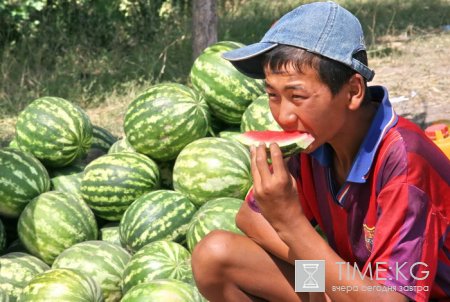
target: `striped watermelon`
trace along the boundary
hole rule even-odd
[[[131,145],[128,140],[124,137],[125,138],[120,139],[113,144],[111,146],[109,150],[108,149],[108,154],[123,152],[136,152],[136,151]]]
[[[255,130],[259,131],[270,130],[281,131],[282,129],[275,120],[270,110],[268,96],[265,94],[258,97],[253,103],[248,106],[243,115],[240,127],[242,133],[243,132]]]
[[[69,269],[51,269],[34,277],[24,289],[20,299],[21,302],[104,302],[100,286],[90,277],[75,270]]]
[[[236,227],[235,218],[243,201],[242,199],[223,197],[225,198],[219,198],[208,201],[196,212],[189,225],[187,233],[187,244],[190,251],[192,251],[196,244],[211,231],[220,229],[242,234],[242,232]]]
[[[9,217],[18,217],[28,202],[40,194],[50,189],[50,179],[46,169],[36,158],[29,153],[20,150],[9,148],[0,149],[0,165],[1,169],[0,178],[0,214]]]
[[[37,256],[50,265],[58,255],[67,248],[79,242],[97,239],[98,233],[97,225],[94,215],[84,201],[71,194],[55,191],[51,191],[42,194],[30,202],[25,208],[19,218],[18,225],[18,233],[21,241],[30,253]]]
[[[130,261],[131,255],[126,250],[121,247],[111,243],[104,241],[95,240],[82,242],[74,245],[64,251],[57,257],[52,265],[52,268],[67,268],[76,270],[84,275],[92,277],[101,287],[105,301],[113,302],[120,301],[122,294],[120,283],[121,283],[122,275],[126,265]]]
[[[119,231],[119,222],[113,222],[105,224],[103,227],[100,228],[99,239],[101,240],[121,246]]]
[[[47,170],[51,178],[52,178],[60,176],[65,176],[79,173],[84,171],[85,168],[87,164],[80,159],[78,159],[74,161],[74,162],[67,166],[59,168],[48,168]]]
[[[125,293],[137,284],[159,279],[175,279],[189,283],[193,283],[193,276],[190,262],[191,256],[188,250],[180,244],[170,241],[161,240],[149,243],[140,249],[137,253],[133,255],[129,263],[127,264],[123,274],[123,292]]]
[[[107,130],[106,129],[96,125],[93,125],[93,137],[91,147],[91,149],[98,149],[106,153],[110,148],[117,140],[117,138]]]
[[[83,198],[89,206],[93,209],[94,213],[100,217],[110,221],[119,221],[125,211],[132,202],[145,193],[159,188],[160,182],[160,177],[157,164],[151,159],[141,154],[134,152],[123,152],[104,155],[91,162],[85,169],[81,184],[81,193]]]
[[[53,190],[58,191],[74,194],[81,198],[81,192],[80,190],[82,177],[84,176],[83,172],[67,175],[64,175],[51,178],[51,182]]]
[[[21,252],[13,252],[0,257],[0,289],[4,291],[9,297],[9,301],[13,302],[17,300],[23,289],[35,275],[39,274],[49,269],[49,266],[37,257]]]
[[[200,294],[195,286],[178,280],[170,279],[161,279],[159,280],[155,280],[139,284],[134,287],[125,294],[121,302],[172,302],[202,302],[206,301]]]
[[[195,205],[200,206],[208,200],[220,197],[227,197],[244,198],[252,183],[250,168],[250,158],[249,151],[244,146],[237,142],[232,140],[221,138],[208,138],[200,139],[188,145],[180,154],[175,163],[173,174],[173,181],[174,189],[186,195]]]
[[[185,236],[189,222],[194,214],[196,210],[195,206],[181,193],[169,190],[158,190],[146,194],[137,199],[126,211],[120,222],[119,228],[120,238],[122,245],[132,252],[135,252],[150,242],[158,240],[169,240],[181,242],[185,240]]]
[[[163,161],[171,160],[175,159],[179,152],[189,143],[206,135],[210,126],[210,115],[208,106],[203,98],[200,94],[188,87],[180,84],[172,83],[162,83],[154,86],[148,89],[129,104],[125,117],[124,130],[127,138],[131,145],[139,152],[147,155],[156,160]]]
[[[208,104],[211,108],[212,112],[217,118],[230,124],[240,124],[242,115],[249,104],[260,95],[264,92],[262,82],[248,77],[239,72],[231,63],[221,57],[224,52],[244,46],[243,44],[229,41],[221,41],[205,49],[204,51],[195,61],[190,72],[190,79],[194,87],[204,95]]]
[[[232,139],[236,140],[236,138],[241,132],[234,130],[226,130],[219,132],[219,137],[222,138],[228,139]]]
[[[12,137],[14,138],[9,142],[8,147],[14,149],[19,149],[20,151],[19,143],[18,145],[17,139],[16,137]]]
[[[84,156],[90,148],[92,141],[93,132],[91,123],[86,113],[77,106],[64,99],[55,97],[43,97],[33,101],[19,114],[16,126],[16,132],[17,138],[20,148],[27,150],[40,160],[44,165],[52,167],[61,167],[69,165],[76,159]]]

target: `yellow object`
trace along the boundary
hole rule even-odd
[[[447,125],[442,123],[438,123],[430,126],[425,129],[425,132],[428,137],[435,142],[438,147],[443,151],[446,156],[450,159],[450,137],[449,130]]]

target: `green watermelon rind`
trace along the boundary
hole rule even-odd
[[[0,257],[0,289],[4,291],[8,296],[11,301],[17,301],[22,292],[23,288],[31,281],[33,277],[51,268],[48,265],[40,259],[27,253],[19,252],[11,252]]]
[[[190,263],[191,255],[189,251],[183,246],[175,242],[166,240],[158,240],[150,243],[138,250],[127,264],[123,273],[123,292],[125,293],[137,284],[159,279],[174,279],[189,283],[193,282],[192,268]]]
[[[148,193],[140,197],[134,202],[129,207],[125,212],[119,224],[119,233],[122,246],[134,253],[147,244],[157,240],[169,240],[182,243],[185,239],[187,228],[190,221],[196,210],[194,204],[182,193],[171,190],[157,190]]]
[[[101,156],[90,163],[85,169],[81,184],[81,196],[98,217],[111,221],[120,221],[123,214],[131,204],[138,198],[144,194],[157,189],[160,187],[160,178],[159,169],[155,161],[144,155],[136,152],[119,152]]]
[[[40,195],[31,201],[24,209],[19,218],[17,228],[20,240],[30,253],[38,257],[48,264],[51,264],[57,256],[67,248],[79,242],[98,239],[98,230],[96,221],[93,213],[86,203],[75,195],[63,192],[55,191],[50,191]]]
[[[170,279],[159,279],[139,284],[130,289],[122,298],[121,302],[150,301],[160,301],[183,302],[204,302],[206,301],[201,295],[195,286],[178,280]]]
[[[56,97],[43,97],[33,101],[19,114],[16,125],[16,137],[19,146],[22,150],[30,152],[37,158],[47,167],[63,167],[69,165],[77,159],[83,157],[88,151],[92,144],[93,130],[89,117],[84,110],[68,101],[64,99]]]
[[[175,159],[179,152],[189,143],[197,139],[205,136],[210,128],[210,113],[209,108],[202,95],[193,89],[181,84],[175,83],[161,83],[151,87],[141,94],[129,104],[124,120],[124,131],[131,146],[138,152],[146,155],[158,161],[167,161]]]
[[[248,131],[248,132],[243,133],[236,137],[237,141],[244,145],[248,147],[255,146],[255,147],[262,143],[265,145],[266,151],[270,155],[270,145],[275,142],[279,147],[284,157],[288,157],[301,152],[305,151],[314,140],[314,139],[311,135],[303,133],[299,133],[297,138],[285,139],[282,141],[258,140],[251,137],[253,131]],[[265,131],[254,131],[263,133]],[[283,132],[284,131],[280,131],[280,137]]]
[[[76,302],[82,302],[86,301],[95,302],[102,302],[104,301],[101,289],[97,282],[89,276],[72,269],[55,268],[57,269],[51,269],[35,276],[24,289],[20,299],[21,302],[36,302],[53,301]]]
[[[244,46],[244,44],[230,41],[221,41],[205,49],[203,53],[194,61],[190,73],[190,80],[194,88],[202,93],[211,109],[212,114],[221,120],[229,124],[239,125],[243,114],[245,110],[251,102],[264,92],[263,87],[263,82],[246,76],[238,71],[231,63],[221,57],[224,52]]]
[[[186,237],[187,237],[187,245],[190,251],[194,250],[195,245],[210,232],[214,230],[225,230],[236,233],[241,234],[243,233],[236,227],[235,218],[244,200],[242,199],[222,197],[207,201],[205,204],[200,207],[191,220],[188,229]]]
[[[52,269],[59,268],[66,268],[75,270],[91,277],[100,285],[105,301],[119,301],[122,296],[121,284],[122,275],[127,264],[132,257],[124,248],[109,242],[98,240],[91,240],[75,244],[62,252],[55,260],[52,265]]]
[[[50,178],[47,171],[40,161],[35,158],[31,153],[25,152],[17,149],[7,148],[2,148],[0,151],[0,165],[1,169],[0,180],[0,214],[6,217],[17,218],[28,203],[34,198],[50,189]]]
[[[173,175],[173,185],[175,190],[185,194],[198,208],[208,200],[220,197],[227,197],[244,198],[252,183],[250,168],[250,155],[247,148],[236,141],[228,139],[212,137],[207,137],[195,141],[184,148],[177,158],[174,166]]]

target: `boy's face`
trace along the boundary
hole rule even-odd
[[[332,143],[333,139],[339,131],[342,131],[347,112],[349,101],[346,84],[337,95],[333,96],[330,90],[319,78],[315,70],[308,67],[303,68],[303,72],[299,73],[292,66],[288,66],[281,72],[272,72],[266,68],[265,73],[266,91],[269,96],[269,102],[271,111],[275,119],[282,128],[286,131],[297,131],[306,132],[312,135],[315,139],[314,143],[306,151],[310,152],[326,142]]]

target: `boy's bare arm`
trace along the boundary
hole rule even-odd
[[[240,230],[250,238],[252,239],[267,251],[281,259],[292,264],[288,258],[288,246],[281,240],[276,232],[273,228],[261,214],[254,211],[244,201],[236,217],[236,224]]]

